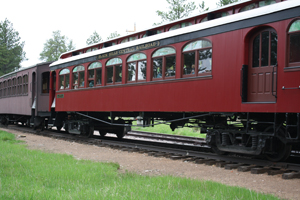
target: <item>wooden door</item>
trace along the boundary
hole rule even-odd
[[[277,66],[277,32],[273,29],[264,29],[254,35],[250,41],[250,55],[248,73],[248,102],[276,102],[276,98]]]

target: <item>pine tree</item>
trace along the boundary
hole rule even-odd
[[[190,2],[186,3],[187,0],[167,0],[167,1],[169,5],[169,10],[166,12],[157,10],[156,12],[158,16],[160,16],[162,20],[162,22],[168,21],[172,21],[186,17],[188,17],[196,8],[196,6],[194,2]]]
[[[75,47],[72,40],[68,41],[70,40],[65,36],[64,35],[62,36],[59,30],[53,32],[53,38],[49,39],[44,45],[44,49],[43,50],[40,54],[40,60],[43,60],[48,62],[58,60],[59,57],[62,53],[76,49],[75,48]]]
[[[20,63],[24,60],[26,60],[25,54],[26,54],[23,50],[25,42],[21,42],[21,39],[18,32],[14,30],[13,25],[8,19],[5,19],[4,22],[0,22],[0,75],[2,75],[16,70],[20,68]]]
[[[99,35],[95,30],[92,35],[86,40],[86,44],[89,45],[97,43],[102,41],[102,37],[100,36]]]

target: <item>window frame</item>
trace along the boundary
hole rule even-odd
[[[23,94],[24,95],[28,95],[28,75],[26,74],[24,75],[23,76],[23,84],[22,88],[23,86],[23,92],[22,90]]]
[[[17,81],[17,95],[22,95],[22,85],[23,83],[22,76],[18,76]]]
[[[59,74],[59,79],[58,77],[59,85],[59,90],[63,90],[70,89],[70,69],[66,68],[64,68],[60,70],[58,74]],[[66,76],[69,76],[69,85],[67,88],[66,85]],[[61,86],[62,88],[61,81],[61,77],[63,77],[64,84],[62,89]],[[64,70],[69,72],[66,73],[63,73]]]
[[[141,53],[136,53],[129,56],[127,60],[126,67],[126,81],[129,83],[141,82],[145,82],[147,78],[147,55],[144,53],[139,52]],[[146,61],[146,74],[144,79],[138,79],[139,71],[139,62],[143,62]],[[135,71],[135,80],[128,80],[129,76],[129,64],[132,64],[130,63],[135,63],[136,68]],[[145,58],[137,59],[130,61],[128,61],[129,59],[135,55],[137,55],[138,54],[142,54],[146,57]]]
[[[90,66],[89,64],[87,71],[88,69],[88,87],[90,87],[101,86],[102,84],[102,63],[98,61],[90,63]],[[98,84],[97,79],[97,70],[100,70],[101,74],[100,75],[100,84]],[[100,63],[100,67],[95,67],[91,68],[94,63]],[[90,71],[93,71],[94,72],[94,76],[92,77],[90,77]],[[94,81],[94,82],[93,86],[90,86],[90,81]]]
[[[105,65],[105,84],[108,85],[113,85],[122,84],[123,70],[123,60],[121,58],[117,57],[113,58],[112,58],[107,61]],[[117,70],[116,68],[118,67],[121,66],[121,81],[116,82],[116,74]],[[111,68],[112,66],[113,72],[112,81],[110,82],[108,82],[109,78],[108,80],[108,68]],[[108,62],[113,61],[114,60],[119,60],[122,62],[113,63],[111,64]],[[109,66],[108,64],[109,63]]]
[[[171,46],[166,46],[155,50],[152,54],[151,59],[151,79],[154,80],[162,80],[171,79],[175,79],[176,74],[176,48],[175,48]],[[175,74],[171,76],[166,76],[167,58],[172,57],[174,56],[175,57],[174,70]],[[162,70],[161,77],[157,78],[158,77],[154,77],[154,59],[162,59]],[[154,58],[154,54],[158,51],[165,48],[170,48],[174,50],[175,52],[170,54],[167,54],[156,56]]]
[[[182,77],[200,77],[210,75],[212,74],[213,62],[213,58],[212,54],[213,46],[211,41],[207,39],[203,38],[195,40],[191,41],[190,41],[185,44],[182,49],[182,62],[181,71]],[[204,51],[208,50],[211,49],[211,59],[210,72],[207,72],[199,73],[199,60],[200,51]],[[186,53],[195,53],[195,58],[194,63],[195,66],[194,73],[184,74],[185,66],[184,54],[188,54]],[[204,41],[209,42],[211,46],[199,48],[184,51],[184,48],[188,45],[198,41]],[[198,67],[196,67],[197,65]]]
[[[299,21],[300,23],[300,18],[295,18],[297,19],[292,20],[289,24],[287,28],[287,38],[286,42],[287,41],[286,45],[287,51],[286,49],[287,54],[286,56],[287,58],[285,70],[289,70],[293,69],[296,70],[300,70],[300,61],[298,62],[292,62],[291,64],[290,59],[290,36],[296,34],[300,34],[300,30],[289,32],[290,29],[293,24],[297,21]]]
[[[79,65],[75,66],[72,70],[72,89],[85,88],[85,67],[82,65]],[[76,74],[77,76],[77,83],[75,83],[76,79],[75,81],[74,75]],[[79,80],[83,79],[83,86],[81,83],[82,83],[82,82]],[[82,71],[83,73],[83,77],[81,77],[82,75]],[[77,69],[76,70],[76,71],[73,70]]]

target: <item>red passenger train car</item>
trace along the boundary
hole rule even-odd
[[[63,54],[59,60],[51,64],[51,84],[55,83],[57,90],[51,87],[49,108],[56,111],[56,126],[61,127],[74,134],[90,134],[97,129],[103,137],[107,132],[116,133],[121,139],[130,128],[131,123],[128,117],[142,117],[145,125],[150,125],[157,119],[167,121],[172,129],[190,124],[201,127],[201,131],[207,133],[207,141],[216,152],[221,153],[232,152],[253,155],[264,155],[269,159],[275,161],[284,160],[289,156],[292,149],[299,149],[300,135],[300,1],[296,0],[281,1],[277,0],[247,0],[201,14],[121,37]]]

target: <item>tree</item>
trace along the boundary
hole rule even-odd
[[[205,8],[205,3],[203,0],[202,3],[199,4],[199,7],[200,13],[203,12],[210,10],[209,9],[209,7]]]
[[[59,30],[53,32],[53,38],[49,39],[45,44],[44,42],[44,48],[42,52],[40,54],[40,60],[43,60],[47,62],[58,60],[59,56],[63,53],[67,51],[70,51],[75,49],[75,47],[72,40],[68,41],[70,40],[65,36],[61,36],[61,34]]]
[[[215,4],[219,7],[220,7],[233,3],[237,2],[239,0],[218,0],[220,1]]]
[[[112,33],[107,37],[108,40],[111,39],[115,38],[120,36],[119,32],[118,34],[117,31],[116,31]]]
[[[187,0],[167,0],[167,1],[169,5],[169,10],[166,12],[160,11],[158,10],[156,11],[157,15],[161,17],[162,21],[162,22],[167,21],[172,21],[183,18],[184,17],[188,17],[196,8],[196,6],[194,2],[190,2],[186,3]]]
[[[95,30],[92,35],[86,40],[86,44],[89,45],[100,42],[102,41],[102,37],[100,36],[99,35]]]
[[[25,52],[23,50],[25,42],[21,42],[21,39],[18,32],[14,30],[13,25],[8,19],[5,19],[4,22],[0,22],[0,75],[2,75],[16,70],[20,68],[20,63],[24,60],[26,60]]]

